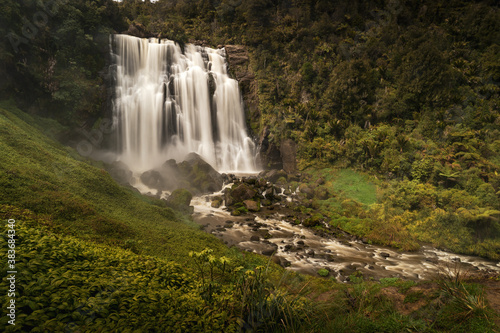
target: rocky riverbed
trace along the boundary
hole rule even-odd
[[[332,196],[321,178],[312,183],[302,174],[291,174],[281,170],[272,170],[250,175],[219,174],[196,154],[190,154],[185,161],[178,163],[172,160],[167,161],[159,168],[135,175],[122,164],[112,165],[110,173],[120,182],[136,188],[142,193],[167,200],[166,205],[193,215],[194,220],[207,232],[214,234],[230,246],[265,255],[281,266],[308,274],[334,277],[339,281],[348,281],[351,275],[360,275],[369,278],[399,277],[409,279],[431,279],[441,272],[461,270],[466,271],[500,272],[500,263],[478,257],[455,254],[424,245],[417,252],[400,252],[388,247],[374,246],[366,239],[360,239],[341,230],[331,227],[321,214],[314,214],[313,203],[318,200],[324,200]]]
[[[500,272],[500,263],[473,256],[459,255],[444,251],[426,245],[416,252],[399,252],[387,247],[375,246],[341,231],[335,231],[335,237],[330,233],[321,232],[297,223],[297,219],[305,219],[293,213],[290,206],[299,194],[295,192],[286,194],[287,190],[269,182],[265,183],[256,177],[250,180],[244,178],[226,186],[221,192],[193,198],[191,203],[194,207],[194,219],[208,232],[217,236],[229,246],[235,246],[241,249],[269,256],[275,262],[292,270],[314,275],[318,274],[335,277],[339,281],[348,281],[350,276],[354,275],[377,278],[396,277],[415,280],[422,279],[431,279],[441,272],[460,270],[467,271]],[[260,206],[254,211],[247,209],[254,205],[246,202],[260,196],[262,201],[267,200],[271,202]],[[234,204],[236,200],[243,203],[238,211]],[[301,194],[302,198],[307,198],[307,194]],[[222,202],[230,202],[227,207]],[[234,198],[241,193],[242,197]]]

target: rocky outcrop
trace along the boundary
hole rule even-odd
[[[122,34],[125,34],[141,38],[144,38],[157,37],[149,31],[148,31],[146,27],[140,23],[136,22],[133,22],[129,25],[128,30],[122,32]]]
[[[250,125],[249,128],[255,128],[253,125],[259,126],[261,115],[259,108],[258,89],[258,85],[252,67],[250,66],[249,55],[245,46],[239,45],[219,45],[220,48],[224,47],[230,73],[239,83],[245,107],[245,113],[247,117],[247,121]],[[249,133],[252,135],[257,135],[257,133]]]
[[[273,142],[273,137],[268,128],[265,127],[259,138],[258,142],[260,158],[261,165],[267,170],[272,169],[283,169],[283,163],[280,150]]]
[[[178,163],[174,160],[167,160],[160,168],[144,172],[140,177],[141,181],[148,187],[162,191],[172,191],[181,188],[186,189],[195,195],[205,194],[220,191],[223,185],[223,177],[211,165],[206,162],[198,155],[194,153],[190,153],[183,162]]]

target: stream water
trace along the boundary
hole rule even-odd
[[[321,269],[325,269],[339,281],[346,281],[350,275],[358,271],[365,277],[383,278],[396,277],[415,280],[422,279],[432,279],[440,273],[450,274],[456,272],[480,271],[500,272],[500,263],[478,257],[451,253],[428,246],[423,246],[418,252],[400,252],[387,247],[376,246],[356,240],[342,240],[320,236],[310,229],[284,221],[281,217],[279,204],[267,211],[260,212],[259,216],[252,214],[236,217],[231,215],[223,207],[217,208],[211,207],[211,195],[193,198],[192,204],[195,208],[194,218],[196,222],[203,226],[204,230],[217,236],[229,246],[235,246],[244,250],[271,256],[275,262],[296,271],[315,275]]]

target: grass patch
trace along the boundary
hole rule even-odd
[[[376,191],[376,186],[369,180],[368,176],[360,174],[360,173],[350,169],[344,169],[337,172],[332,180],[331,184],[334,191],[339,193],[347,198],[355,200],[367,206],[368,206],[377,202]]]

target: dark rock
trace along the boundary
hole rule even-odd
[[[250,241],[258,241],[256,242],[260,241],[260,237],[255,235],[252,235],[250,239]]]
[[[268,127],[265,127],[263,130],[258,142],[260,149],[261,165],[266,169],[283,169],[283,164],[280,151],[278,147],[273,143],[274,139]]]
[[[321,177],[317,179],[315,183],[317,186],[323,185],[325,184],[325,180]]]
[[[144,185],[145,185],[151,188],[158,189],[166,189],[164,183],[163,178],[159,172],[154,170],[150,170],[141,174],[140,178]]]
[[[112,178],[120,184],[124,185],[129,184],[131,183],[133,174],[126,164],[120,161],[116,161],[106,167],[108,168],[106,168]]]
[[[239,202],[244,202],[242,201],[253,199],[253,198],[257,193],[254,189],[247,184],[242,183],[242,184],[237,185],[234,189],[231,189],[225,193],[225,198],[226,206],[231,206]]]
[[[199,194],[202,194],[220,191],[223,185],[223,178],[211,165],[206,162],[196,153],[191,153],[187,155],[186,160],[177,165],[181,174]]]
[[[273,169],[275,170],[270,170],[270,171],[266,173],[265,177],[269,182],[274,183],[278,181],[278,180],[282,178],[286,181],[288,176],[286,172],[283,170],[277,170]]]
[[[262,250],[262,252],[261,253],[266,256],[269,256],[273,255],[276,251],[277,250],[273,248],[269,248],[269,249]]]
[[[125,34],[141,38],[145,38],[156,37],[155,35],[148,31],[146,27],[140,23],[136,22],[132,22],[129,26],[127,31],[123,31],[122,34]]]
[[[279,264],[283,267],[287,267],[291,266],[291,262],[284,258],[281,258],[281,263]]]
[[[381,257],[386,258],[390,257],[390,254],[389,254],[385,252],[381,252],[380,255]]]

